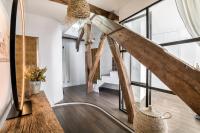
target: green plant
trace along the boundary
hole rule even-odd
[[[31,81],[40,81],[45,82],[46,81],[46,77],[45,74],[47,70],[46,66],[45,68],[41,68],[34,66],[30,66],[32,67],[27,68],[27,70],[25,74],[26,79],[30,80]]]

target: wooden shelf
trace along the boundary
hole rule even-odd
[[[32,114],[27,116],[24,116],[19,118],[8,120],[4,123],[4,125],[1,130],[0,128],[0,133],[14,132],[18,133],[18,132],[22,133],[37,132],[44,132],[46,133],[51,132],[58,133],[62,133],[64,132],[55,115],[43,91],[40,94],[34,95],[31,97],[32,105]]]

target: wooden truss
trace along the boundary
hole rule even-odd
[[[131,88],[131,84],[128,77],[123,60],[120,54],[119,48],[118,48],[116,43],[112,38],[108,37],[108,40],[111,51],[115,61],[117,65],[119,78],[121,82],[122,93],[123,93],[127,110],[128,112],[128,121],[131,123],[133,123],[134,111],[134,102],[133,93]],[[107,36],[106,34],[102,34],[100,40],[98,49],[96,54],[95,57],[94,63],[92,63],[91,46],[91,25],[87,24],[87,29],[86,50],[86,64],[87,88],[87,92],[89,93],[93,92],[93,82],[94,76],[97,70],[98,64],[99,64],[101,55],[102,55],[105,44],[105,40]],[[79,38],[81,38],[82,34],[81,33]]]
[[[104,17],[98,15],[93,18],[92,23],[100,29],[103,33],[107,34],[110,38],[114,39],[117,43],[125,49],[133,56],[144,65],[149,69],[162,81],[178,96],[195,112],[200,116],[200,71],[199,71],[178,59],[176,58],[161,47],[156,44],[150,40],[147,39],[108,19]]]

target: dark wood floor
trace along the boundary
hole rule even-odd
[[[64,88],[64,98],[60,103],[80,102],[85,102],[94,104],[102,108],[110,114],[124,123],[133,129],[133,126],[127,122],[127,115],[119,110],[119,99],[118,94],[114,93],[110,93],[110,91],[103,91],[99,93],[100,94],[93,92],[95,93],[87,94],[86,93],[86,86],[84,85],[79,85],[81,86],[76,86],[72,87]],[[56,115],[57,114],[57,110],[55,110]],[[58,116],[58,120],[60,121],[60,119]],[[61,124],[62,122],[64,120],[61,120]]]
[[[102,112],[98,109],[85,105],[67,105],[69,106],[55,107],[54,110],[63,128],[66,133],[127,133],[128,131],[117,123],[115,122]]]
[[[84,85],[80,85],[82,86],[78,86],[72,87],[64,88],[64,98],[62,102],[61,100],[61,104],[63,102],[86,102],[94,104],[102,108],[106,111],[113,115],[115,117],[119,119],[119,120],[133,128],[132,124],[129,124],[127,121],[127,115],[119,110],[119,96],[109,92],[105,91],[100,92],[99,94],[94,92],[90,94],[86,94],[86,86]]]
[[[155,108],[161,112],[171,112],[173,116],[172,119],[168,120],[169,132],[170,133],[200,133],[200,121],[194,119],[195,114],[192,112],[190,108],[186,105],[176,96],[158,92],[152,91],[152,103],[154,108]],[[128,126],[133,129],[133,125],[128,123],[127,120],[127,115],[119,110],[119,99],[118,95],[108,92],[104,91],[99,94],[97,93],[86,94],[86,87],[87,86],[83,85],[82,86],[78,86],[74,87],[64,88],[64,98],[61,102],[86,102],[94,104],[101,107],[102,108],[106,111],[108,112]],[[63,118],[58,117],[59,120],[62,124]],[[66,124],[70,122],[69,120]],[[57,112],[56,109],[55,112]],[[64,109],[63,112],[65,112]]]

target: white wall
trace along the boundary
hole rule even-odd
[[[2,125],[6,118],[11,106],[11,99],[12,95],[11,90],[10,73],[10,63],[8,62],[0,62],[0,129]],[[0,15],[5,17],[7,22],[6,23],[0,22],[0,24],[5,25],[8,27],[9,27],[10,22],[11,5],[12,3],[10,1],[6,1],[2,0],[4,1],[0,1]]]
[[[26,35],[29,36],[39,37],[39,46],[38,50],[39,58],[39,66],[42,67],[47,67],[46,80],[45,84],[44,82],[42,86],[44,90],[51,105],[56,103],[63,99],[62,82],[62,29],[60,24],[56,21],[52,19],[32,14],[28,13],[26,13]],[[18,16],[17,27],[17,34],[20,34],[20,23],[19,18]]]
[[[146,7],[159,0],[132,0],[132,1],[128,3],[119,10],[119,16],[120,20],[122,20],[137,12]]]

